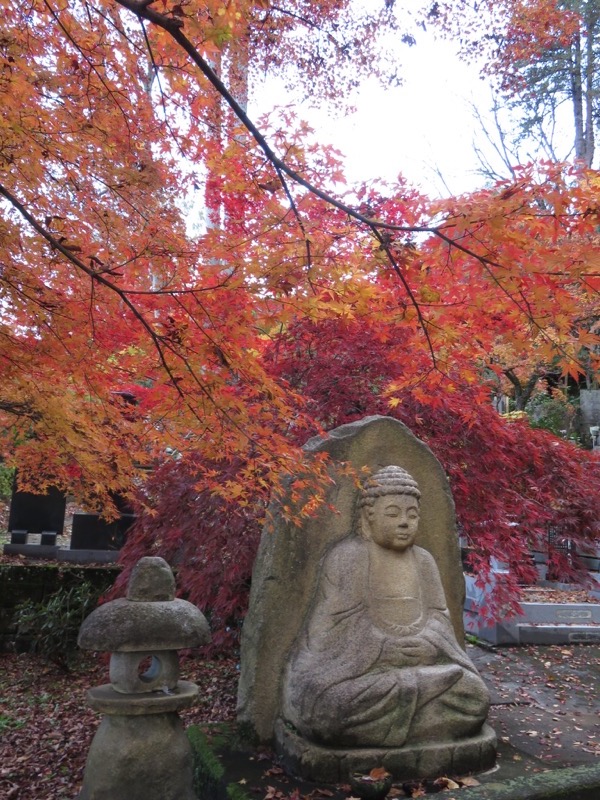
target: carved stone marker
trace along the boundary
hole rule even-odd
[[[170,567],[162,558],[146,557],[139,561],[132,572],[126,598],[115,600],[97,608],[82,624],[78,642],[81,648],[110,652],[110,683],[90,690],[87,698],[91,707],[105,715],[90,747],[79,800],[197,800],[192,788],[193,762],[191,749],[177,711],[193,704],[199,691],[195,684],[180,680],[177,650],[206,644],[210,639],[208,624],[200,611],[188,601],[175,599],[175,581]]]
[[[239,718],[265,740],[273,740],[288,769],[312,780],[338,782],[356,772],[382,766],[399,778],[426,777],[484,769],[494,764],[496,735],[485,724],[489,702],[488,691],[460,644],[463,640],[461,619],[464,590],[451,496],[443,470],[429,449],[396,420],[377,416],[336,429],[326,438],[309,441],[306,452],[329,452],[334,483],[328,501],[335,511],[326,509],[300,531],[279,523],[274,532],[264,534],[253,578],[251,602],[242,640],[242,669],[239,697]],[[348,462],[358,471],[366,467],[371,474],[359,492],[352,477],[340,469],[340,462]]]

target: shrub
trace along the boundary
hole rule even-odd
[[[4,464],[0,463],[0,501],[7,501],[11,497],[14,478],[14,469],[6,467]]]
[[[59,589],[42,602],[26,601],[18,605],[15,611],[15,619],[18,629],[18,637],[31,639],[33,651],[68,672],[78,656],[77,639],[80,626],[85,618],[97,605],[101,592],[86,581],[76,586]]]
[[[255,492],[250,503],[242,504],[233,499],[226,500],[212,492],[202,476],[208,469],[224,483],[232,479],[245,464],[240,460],[227,463],[206,463],[196,454],[184,459],[166,462],[145,483],[144,509],[140,509],[137,522],[128,532],[127,541],[121,553],[121,561],[125,567],[116,583],[111,597],[124,593],[131,570],[140,557],[149,555],[161,556],[174,568],[180,595],[200,608],[209,621],[213,640],[206,651],[213,655],[237,648],[241,623],[246,609],[252,566],[261,534],[261,521],[268,497],[268,487],[261,493]]]
[[[526,411],[530,419],[532,427],[547,430],[562,438],[577,440],[575,429],[576,415],[576,406],[573,401],[565,398],[561,393],[557,392],[551,395],[544,393],[537,394],[527,404]]]

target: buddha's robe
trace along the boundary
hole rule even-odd
[[[322,561],[315,593],[305,624],[294,646],[284,676],[281,716],[308,740],[332,746],[374,747],[402,747],[405,743],[449,740],[476,734],[486,719],[490,695],[471,661],[457,643],[449,617],[439,573],[433,557],[423,548],[412,547],[398,569],[394,555],[371,542],[352,536],[339,542]],[[402,665],[402,645],[417,638],[426,644],[429,655],[424,664]]]

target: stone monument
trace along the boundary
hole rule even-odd
[[[263,537],[253,579],[250,608],[242,639],[242,670],[238,703],[239,719],[264,740],[272,740],[288,769],[309,780],[336,782],[347,780],[352,773],[383,766],[398,778],[422,778],[487,769],[495,760],[495,735],[485,723],[489,702],[488,691],[463,649],[462,612],[464,589],[451,495],[445,475],[431,451],[396,420],[376,416],[336,429],[328,437],[309,441],[306,452],[329,452],[333,482],[327,507],[300,532],[280,525]],[[367,469],[368,476],[360,488],[339,462],[351,463],[357,473]]]
[[[104,717],[92,742],[86,764],[82,789],[77,800],[197,800],[193,788],[193,755],[177,711],[193,704],[199,691],[195,684],[180,680],[177,650],[202,645],[210,640],[208,625],[202,613],[191,603],[175,598],[175,582],[170,566],[160,557],[145,557],[138,562],[132,572],[126,597],[101,605],[86,618],[80,630],[78,644],[85,649],[111,652],[109,671],[111,683],[92,688],[88,693],[89,704]]]

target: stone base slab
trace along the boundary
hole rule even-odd
[[[119,560],[120,551],[116,550],[71,549],[59,548],[57,555],[57,560],[79,564],[96,563],[115,563]]]
[[[334,783],[347,782],[351,774],[357,772],[367,772],[376,767],[383,767],[398,780],[434,778],[444,775],[464,775],[468,773],[485,771],[493,767],[495,763],[497,742],[495,732],[486,724],[477,736],[452,742],[431,744],[422,744],[400,748],[333,749],[312,743],[302,738],[279,718],[275,725],[275,749],[287,771],[308,781]]]
[[[120,554],[119,550],[72,550],[54,545],[28,544],[19,544],[5,543],[2,551],[6,555],[19,555],[35,559],[48,559],[79,564],[96,563],[117,563]]]
[[[475,787],[462,788],[458,796],[463,800],[598,800],[600,796],[600,765],[585,765],[578,767],[551,769],[542,773],[526,775],[505,782],[489,783]]]
[[[27,544],[16,544],[8,543],[3,545],[3,553],[6,555],[21,555],[27,557],[39,559],[56,559],[58,554],[59,548],[55,545]]]

